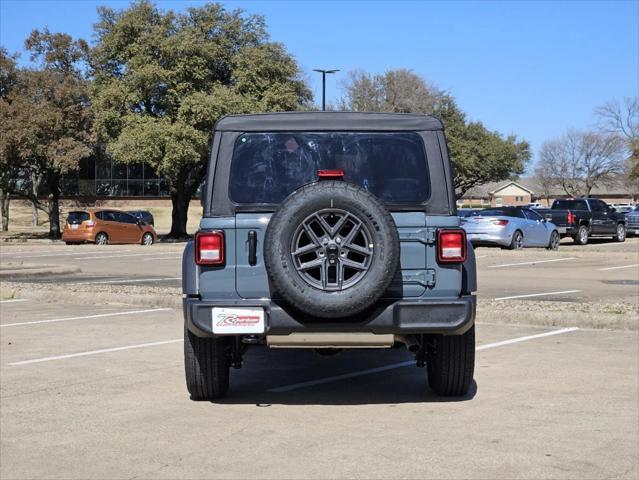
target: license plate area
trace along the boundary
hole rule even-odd
[[[260,307],[228,308],[215,307],[212,310],[212,331],[216,334],[230,334],[234,335],[243,334],[261,334],[265,332],[264,309]]]
[[[79,225],[77,224],[71,224],[71,228],[74,230],[77,230],[79,227]]]

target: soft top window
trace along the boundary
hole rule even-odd
[[[504,216],[520,218],[525,218],[523,211],[521,209],[513,208],[497,208],[493,209],[488,209],[481,211],[480,216]]]
[[[303,185],[317,180],[317,170],[344,170],[344,181],[360,185],[387,203],[423,203],[429,196],[429,181],[424,146],[420,136],[412,132],[375,133],[363,132],[274,132],[270,133],[247,133],[239,136],[235,144],[230,173],[229,195],[231,200],[239,204],[277,204],[296,189]]]

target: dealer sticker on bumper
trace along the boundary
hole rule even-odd
[[[264,333],[265,329],[264,314],[263,308],[257,307],[249,308],[212,308],[212,331],[216,334],[259,334]]]

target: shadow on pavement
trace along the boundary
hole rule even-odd
[[[403,349],[375,350],[350,350],[331,357],[321,356],[311,350],[280,350],[255,347],[246,354],[243,369],[231,371],[231,384],[227,397],[211,403],[224,405],[243,404],[253,404],[259,407],[267,407],[271,405],[357,405],[438,402],[457,402],[472,400],[477,392],[477,385],[474,381],[467,395],[463,397],[441,397],[432,392],[428,386],[426,369],[411,365],[370,373],[364,373],[368,370],[410,361],[414,358]],[[362,375],[329,381],[321,384],[304,386],[287,391],[274,392],[269,390],[305,382],[311,382],[361,371]]]

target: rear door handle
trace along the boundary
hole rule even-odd
[[[254,266],[257,262],[257,232],[251,229],[248,233],[248,259],[249,265]]]

